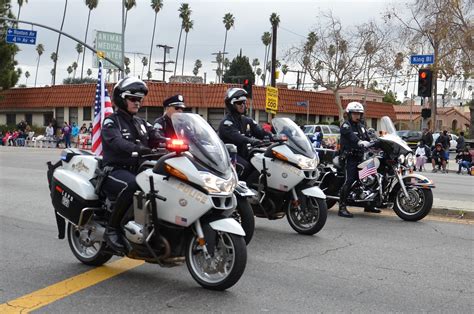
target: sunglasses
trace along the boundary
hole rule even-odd
[[[142,102],[143,98],[141,97],[127,96],[126,99],[130,101],[135,103],[136,102]]]
[[[233,104],[241,106],[245,105],[246,102],[244,101],[238,101],[240,102],[236,102]]]
[[[184,109],[184,108],[176,106],[170,106],[172,107],[176,110],[183,111]]]

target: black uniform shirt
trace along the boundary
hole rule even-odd
[[[118,166],[132,166],[136,165],[137,161],[131,157],[132,152],[138,152],[142,146],[152,148],[156,146],[159,135],[148,122],[141,118],[131,115],[121,109],[104,119],[101,135],[102,136],[103,160],[105,165]]]
[[[361,153],[362,151],[357,143],[361,140],[366,141],[371,141],[362,123],[356,123],[350,120],[348,121],[344,121],[340,128],[341,137],[340,142],[342,152],[350,153],[354,154]]]
[[[158,131],[160,135],[163,139],[163,141],[167,138],[176,138],[176,133],[173,126],[172,121],[168,115],[164,114],[163,116],[156,119],[154,123],[154,128]]]

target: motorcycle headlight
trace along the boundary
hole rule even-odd
[[[201,177],[204,182],[204,188],[210,193],[230,193],[236,188],[237,180],[233,174],[229,179],[224,179],[208,172],[200,172]]]
[[[302,169],[313,169],[317,167],[317,159],[315,158],[308,158],[304,156],[299,155],[296,159],[297,161],[297,165]]]
[[[413,155],[414,154],[409,153],[408,155],[407,153],[406,160],[406,165],[409,167],[413,167],[415,163],[415,159]]]
[[[400,164],[404,164],[405,162],[405,155],[401,155],[398,157],[398,161]]]

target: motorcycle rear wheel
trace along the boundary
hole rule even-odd
[[[100,266],[110,260],[113,255],[112,253],[104,252],[105,246],[105,241],[94,241],[90,238],[88,229],[81,228],[77,227],[70,223],[68,223],[67,231],[68,241],[71,250],[76,258],[83,263],[87,265],[94,266]]]
[[[312,197],[302,196],[304,197],[299,196],[299,200],[302,202],[306,202],[305,206],[306,210],[300,205],[299,210],[297,207],[293,206],[290,200],[287,210],[287,219],[291,227],[297,232],[301,234],[309,235],[313,235],[320,231],[324,226],[326,222],[327,216],[327,209],[326,200],[318,198]],[[309,223],[306,220],[311,219]]]
[[[244,238],[240,236],[224,232],[217,232],[215,250],[213,255],[206,258],[202,248],[198,245],[197,236],[190,237],[186,252],[186,263],[189,271],[194,279],[203,287],[207,289],[220,291],[225,290],[233,286],[240,278],[245,270],[247,258],[247,253]]]
[[[425,189],[414,187],[407,187],[407,191],[412,199],[406,200],[403,192],[401,188],[396,192],[395,196],[394,205],[393,209],[397,215],[402,219],[408,221],[417,221],[423,219],[431,210],[433,202],[433,194],[431,189]]]

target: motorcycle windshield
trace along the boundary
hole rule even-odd
[[[285,135],[288,137],[288,141],[286,143],[290,148],[299,153],[309,158],[315,158],[315,153],[308,138],[301,129],[295,122],[290,119],[285,117],[286,118],[276,118],[272,119],[272,124],[274,128],[277,135]]]
[[[171,118],[176,133],[178,138],[184,140],[189,146],[189,151],[193,156],[207,167],[221,174],[224,178],[228,178],[232,173],[232,169],[229,156],[226,148],[214,130],[200,115],[191,113],[174,113]]]
[[[393,150],[398,152],[404,154],[411,152],[411,148],[407,144],[406,142],[399,137],[397,133],[394,125],[390,117],[385,116],[381,118],[381,126],[382,136],[378,139],[383,141],[387,141],[393,144],[398,145],[398,150],[395,146]]]

